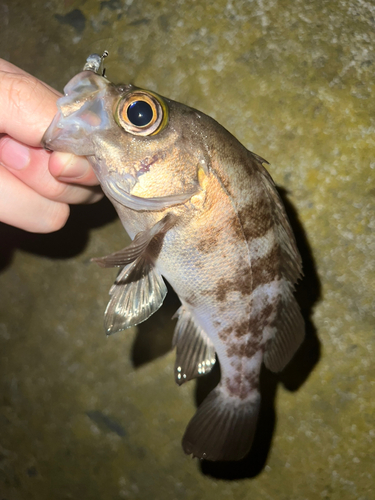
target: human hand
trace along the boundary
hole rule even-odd
[[[103,196],[94,173],[86,158],[64,153],[48,152],[41,148],[41,138],[57,111],[56,101],[60,94],[44,83],[8,62],[0,59],[0,221],[31,232],[45,233],[55,231],[64,226],[69,215],[69,204],[90,203],[97,201]]]

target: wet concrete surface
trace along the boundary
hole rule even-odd
[[[293,1],[251,1],[183,2],[114,0],[104,1],[4,2],[0,6],[0,55],[60,90],[80,70],[88,54],[108,49],[107,74],[112,81],[133,82],[211,114],[253,151],[270,161],[269,171],[281,189],[304,261],[305,277],[297,292],[307,325],[306,341],[283,374],[262,373],[262,410],[254,446],[248,457],[237,464],[200,463],[185,456],[179,443],[187,423],[218,374],[178,387],[173,380],[174,353],[169,351],[174,325],[170,318],[178,307],[178,300],[171,291],[162,309],[145,324],[106,339],[101,322],[115,272],[98,268],[89,259],[123,248],[129,241],[107,199],[93,206],[74,207],[65,229],[50,235],[29,234],[1,224],[0,230],[0,498],[5,500],[46,499],[172,499],[221,498],[369,500],[375,497],[375,431],[374,306],[375,272],[374,204],[374,71],[375,65],[374,8],[370,2],[344,1],[311,2]]]

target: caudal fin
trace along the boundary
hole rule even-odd
[[[239,460],[245,456],[250,450],[255,433],[260,404],[260,393],[254,390],[251,396],[244,401],[238,398],[226,396],[219,386],[211,392],[199,407],[196,413],[188,425],[182,441],[182,445],[185,452],[199,458],[214,461],[228,461]]]

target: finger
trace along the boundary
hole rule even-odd
[[[26,75],[26,76],[30,76],[30,74],[25,71],[24,70],[5,60],[0,58],[0,71],[17,74]],[[43,82],[39,82],[41,83],[59,97],[61,96],[61,94],[47,84]]]
[[[49,158],[49,170],[52,175],[60,181],[71,183],[79,183],[80,185],[93,186],[100,184],[90,164],[86,158],[81,156],[77,156],[69,153],[53,152]]]
[[[34,190],[40,195],[51,200],[56,201],[73,204],[84,203],[92,203],[99,200],[102,196],[100,188],[96,187],[75,185],[62,182],[54,178],[50,173],[48,169],[48,164],[50,153],[40,148],[30,148],[9,137],[3,137],[0,141],[0,163],[4,166],[16,177],[21,181]]]
[[[31,146],[40,146],[41,139],[44,133],[57,111],[56,102],[57,98],[60,94],[52,90],[37,79],[26,73],[18,71],[14,73],[4,71],[0,71],[0,132],[8,134],[18,140]]]
[[[11,225],[31,232],[46,233],[56,231],[64,226],[69,216],[69,205],[49,200],[41,196],[14,176],[4,168],[0,166],[0,220]]]

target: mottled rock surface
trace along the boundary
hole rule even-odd
[[[375,8],[372,2],[353,0],[310,2],[300,0],[187,2],[130,0],[29,2],[4,0],[0,5],[0,55],[59,89],[81,68],[89,52],[108,50],[107,73],[111,80],[136,83],[211,114],[247,146],[270,162],[269,171],[282,189],[305,263],[305,278],[298,291],[307,324],[307,340],[287,370],[277,377],[265,371],[262,380],[264,402],[256,442],[248,458],[237,464],[200,464],[184,455],[179,444],[183,431],[205,389],[203,381],[178,388],[173,380],[174,353],[168,353],[174,324],[169,320],[179,303],[172,294],[164,309],[142,326],[105,339],[102,318],[114,272],[97,268],[88,259],[120,249],[129,241],[108,202],[74,209],[66,228],[53,235],[32,235],[0,225],[0,498],[7,500],[124,499],[187,500],[216,498],[284,500],[291,499],[370,500],[375,498],[375,376],[374,351],[375,227],[374,132]]]

